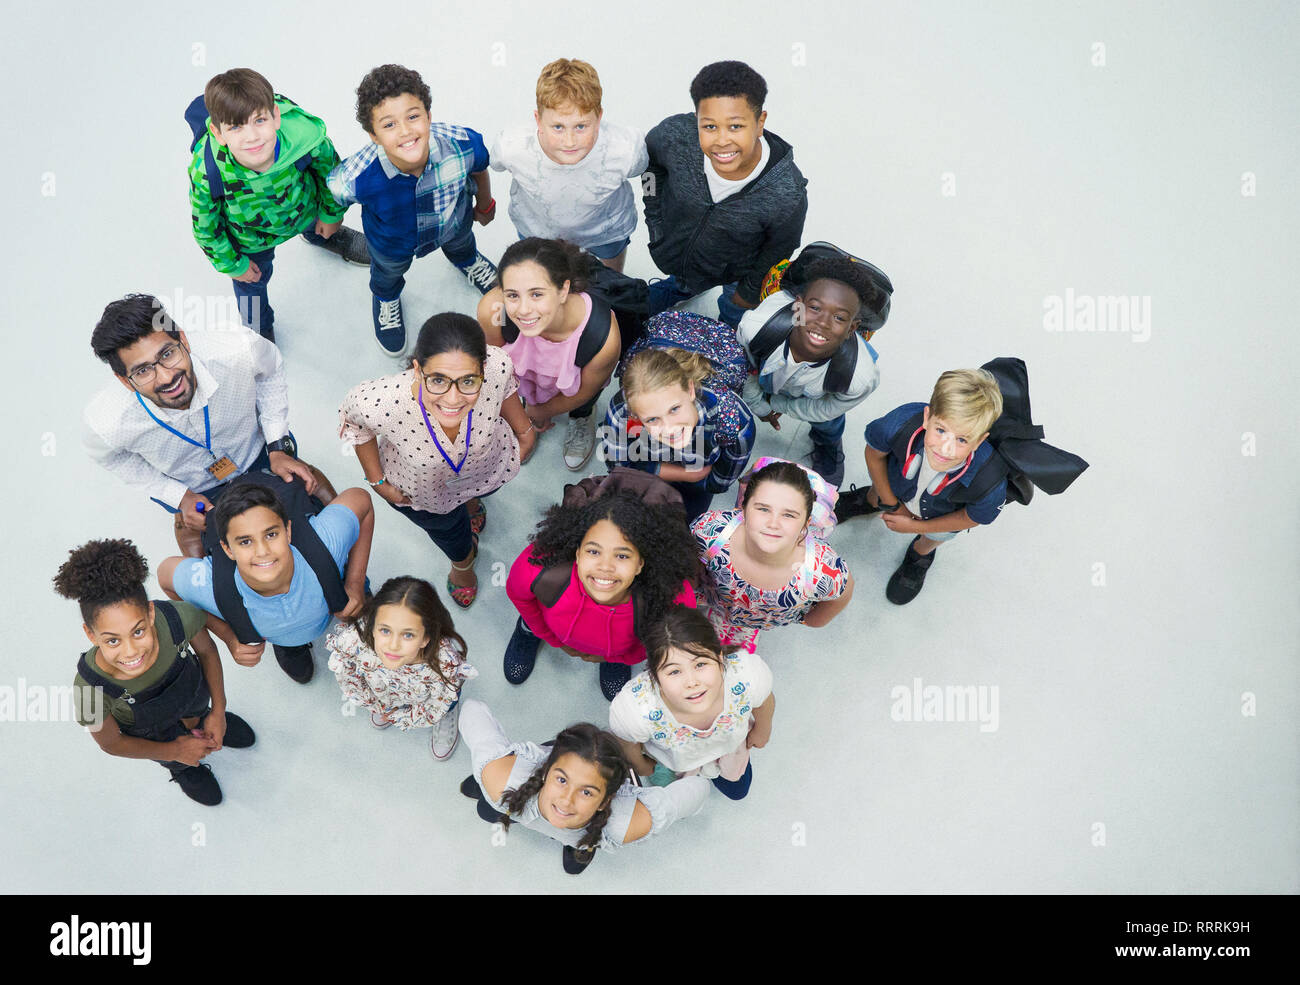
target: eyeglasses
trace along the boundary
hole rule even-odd
[[[160,365],[169,369],[175,369],[181,367],[184,363],[187,351],[182,343],[177,342],[166,346],[158,353],[158,357],[154,361],[138,366],[129,373],[127,379],[137,387],[149,385],[154,379],[156,375],[156,367]]]
[[[454,383],[459,392],[466,395],[471,395],[479,392],[483,383],[483,377],[474,373],[454,380],[440,374],[430,375],[422,375],[424,388],[432,394],[439,395],[447,393]]]

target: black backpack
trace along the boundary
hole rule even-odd
[[[329,550],[309,522],[309,518],[319,513],[325,506],[317,499],[307,494],[303,481],[296,477],[289,483],[268,472],[251,472],[237,478],[232,484],[256,484],[271,489],[283,504],[292,524],[292,545],[307,562],[321,586],[330,612],[339,612],[348,606],[349,600],[336,564]],[[221,548],[215,522],[208,522],[202,541],[212,560],[213,592],[217,608],[240,642],[248,645],[265,641],[255,628],[235,583],[236,566]]]
[[[185,110],[184,116],[191,129],[192,139],[190,146],[191,153],[195,150],[204,135],[211,136],[207,128],[207,122],[210,115],[207,110],[203,94],[194,98]],[[204,148],[205,170],[211,198],[216,202],[225,196],[225,188],[212,149],[212,140],[209,139]],[[300,172],[310,168],[313,157],[310,152],[295,160],[295,165]],[[295,102],[276,93],[275,99],[291,106],[297,106]]]
[[[1008,483],[1005,502],[1030,503],[1036,486],[1051,496],[1065,491],[1090,465],[1080,457],[1043,442],[1044,428],[1032,423],[1026,364],[1018,357],[1000,357],[982,365],[996,379],[1003,398],[1003,413],[990,428],[988,440],[994,453],[969,486],[954,484],[949,495],[950,502],[966,505],[981,499],[1004,480]],[[902,462],[906,457],[906,448],[911,436],[922,425],[923,415],[919,413],[901,427],[894,437],[890,450]]]
[[[879,268],[829,243],[819,241],[806,246],[781,274],[779,289],[798,295],[807,285],[807,272],[809,265],[818,260],[829,258],[847,259],[865,268],[877,293],[871,303],[861,305],[858,314],[862,331],[873,332],[879,330],[888,318],[893,288],[890,280]],[[793,301],[772,314],[759,330],[748,347],[749,362],[759,372],[767,358],[789,338],[794,326]],[[847,392],[855,373],[859,350],[856,339],[845,340],[855,344],[843,344],[830,358],[823,386],[824,392],[842,394]]]

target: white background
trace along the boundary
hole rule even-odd
[[[1297,16],[1287,4],[697,4],[384,4],[55,5],[7,9],[3,59],[6,358],[2,687],[68,685],[84,642],[75,605],[53,595],[49,581],[69,549],[93,537],[131,536],[155,565],[175,550],[166,515],[86,460],[78,441],[83,404],[113,377],[89,352],[89,334],[105,303],[133,291],[224,300],[230,289],[191,241],[184,108],[216,71],[250,65],[323,120],[342,155],[366,140],[353,118],[354,87],[369,68],[391,60],[419,69],[433,91],[432,116],[493,134],[530,121],[537,70],[559,55],[589,59],[601,73],[607,119],[644,128],[690,107],[689,80],[708,61],[743,58],[767,77],[769,128],[791,142],[810,187],[805,242],[827,238],[882,266],[896,285],[892,319],[876,339],[883,383],[849,418],[849,481],[864,483],[861,427],[904,401],[926,399],[939,372],[1013,354],[1028,361],[1035,415],[1052,442],[1085,456],[1093,466],[1064,496],[1039,499],[941,548],[921,597],[900,609],[882,595],[907,539],[860,520],[832,536],[859,582],[854,602],[830,627],[765,633],[760,650],[776,671],[777,715],[746,802],[710,801],[703,812],[648,843],[600,858],[580,880],[562,874],[556,844],[520,829],[500,848],[456,787],[469,770],[467,752],[435,764],[424,733],[375,732],[363,717],[346,717],[319,645],[317,679],[301,688],[267,659],[252,671],[226,663],[229,704],[258,730],[257,747],[210,757],[227,798],[216,810],[191,804],[154,764],[110,758],[68,722],[0,722],[0,833],[8,849],[7,888],[28,892],[512,891],[1295,892],[1298,881],[1295,363]],[[279,249],[271,291],[291,385],[291,420],[304,454],[343,488],[361,473],[335,439],[337,402],[351,385],[394,370],[373,343],[365,272],[296,241]],[[546,650],[523,688],[506,685],[499,662],[515,613],[491,572],[513,560],[533,523],[570,475],[559,460],[562,428],[546,436],[519,480],[491,499],[476,606],[457,620],[483,676],[466,692],[491,704],[513,737],[544,740],[575,719],[605,720],[594,667]],[[1151,335],[1047,333],[1043,299],[1066,291],[1151,298]],[[892,721],[890,689],[924,684],[998,686],[1000,726]],[[448,566],[423,535],[380,503],[371,580],[412,572],[442,583]],[[439,254],[415,263],[405,298],[410,326],[439,310],[472,311],[477,296]],[[494,259],[512,239],[505,179],[493,173],[499,218],[478,239]],[[778,435],[762,424],[758,453],[805,455],[807,430],[790,422]],[[643,224],[635,234],[627,271],[652,277]],[[1256,195],[1243,196],[1243,172],[1256,175]]]

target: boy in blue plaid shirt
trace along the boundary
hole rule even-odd
[[[372,307],[376,338],[386,353],[400,356],[406,344],[400,298],[405,274],[413,259],[439,248],[482,294],[496,282],[496,267],[477,250],[471,223],[488,224],[496,213],[488,173],[489,156],[480,133],[465,127],[429,121],[430,91],[417,72],[391,63],[369,71],[357,89],[357,119],[373,142],[346,159],[328,175],[330,192],[341,205],[361,202],[363,226],[370,246]]]

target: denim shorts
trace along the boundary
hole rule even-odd
[[[625,250],[630,243],[630,237],[625,237],[621,240],[586,248],[586,251],[601,260],[607,260],[615,258]]]

